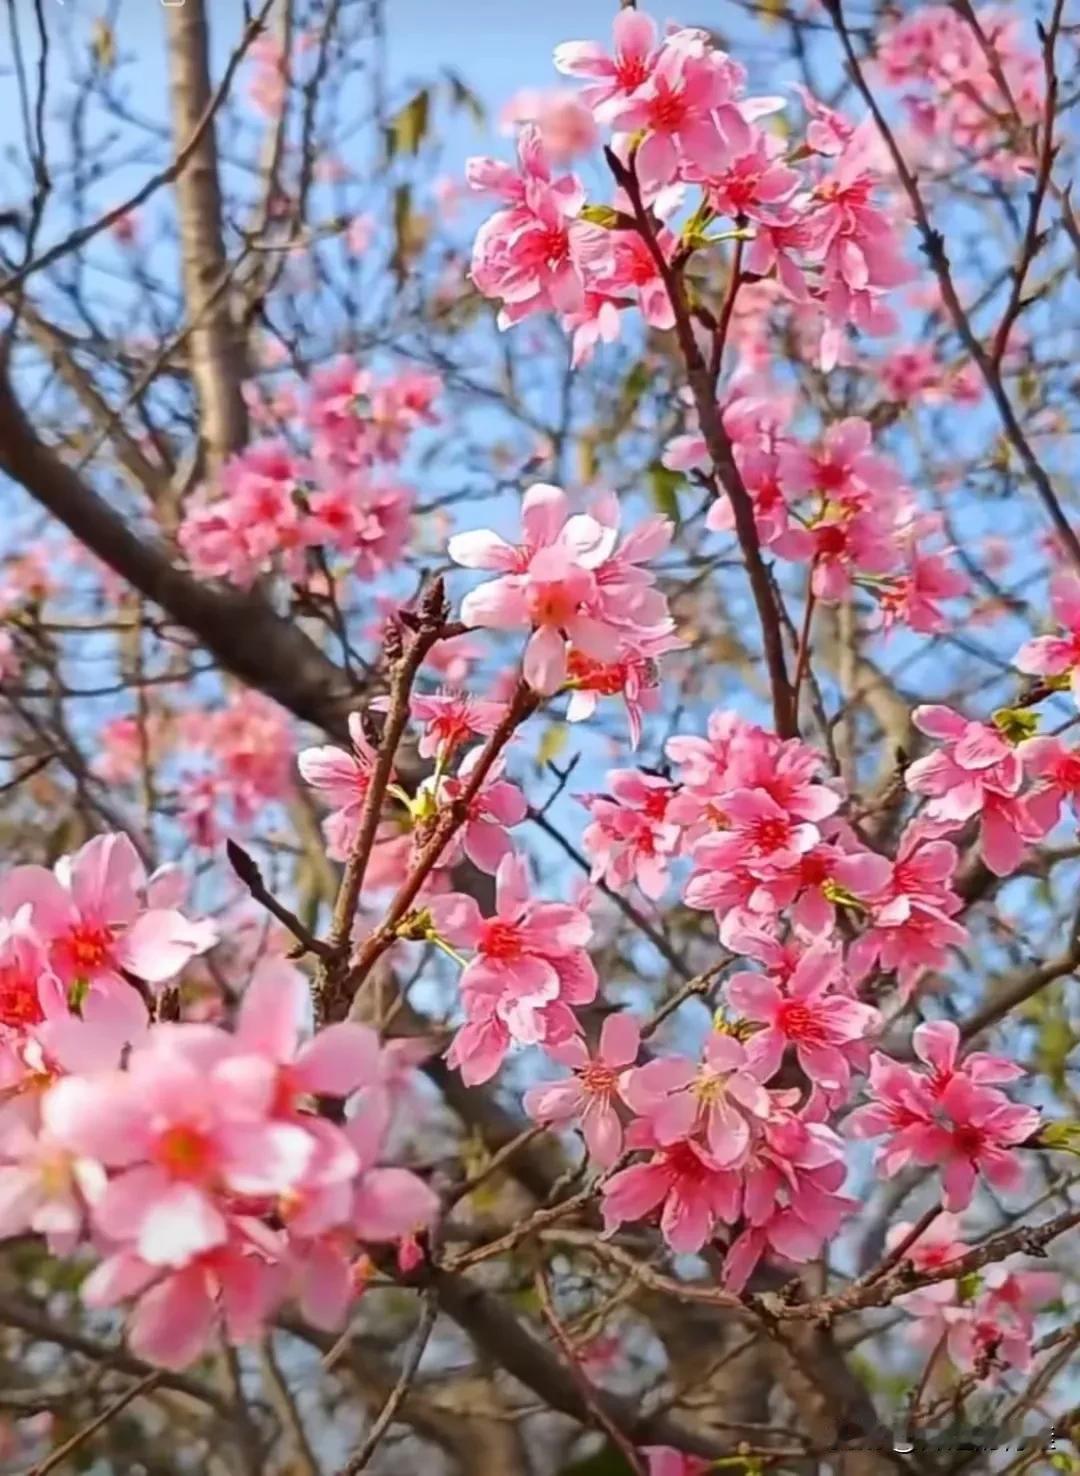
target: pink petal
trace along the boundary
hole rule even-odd
[[[377,1077],[379,1065],[379,1043],[374,1031],[365,1026],[342,1021],[322,1029],[298,1053],[291,1077],[300,1090],[335,1097],[345,1097],[362,1086],[373,1084]]]
[[[133,1353],[156,1365],[179,1370],[193,1362],[204,1350],[212,1332],[215,1320],[215,1307],[208,1290],[205,1277],[197,1268],[190,1268],[166,1279],[141,1298],[130,1324],[128,1339]]]
[[[256,965],[241,1004],[236,1029],[237,1038],[247,1049],[262,1054],[279,1063],[290,1061],[294,1055],[298,1034],[309,1002],[309,988],[302,974],[283,958],[264,958]]]
[[[599,1045],[599,1056],[609,1066],[629,1066],[636,1060],[640,1046],[640,1028],[636,1019],[625,1011],[606,1017],[601,1030]]]
[[[362,1177],[354,1206],[353,1228],[360,1239],[372,1241],[389,1241],[399,1239],[431,1224],[438,1213],[439,1197],[413,1173],[401,1168],[372,1169]]]

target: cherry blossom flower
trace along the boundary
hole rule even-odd
[[[0,912],[12,916],[28,904],[34,930],[47,946],[50,970],[75,1007],[91,992],[105,997],[124,1013],[133,1032],[145,1022],[145,1010],[137,992],[124,976],[129,973],[156,989],[176,976],[192,958],[206,951],[216,940],[216,930],[207,922],[193,922],[172,906],[155,906],[155,878],[149,878],[135,848],[127,836],[112,834],[95,837],[72,856],[63,858],[51,872],[40,866],[15,867],[0,882]],[[174,890],[171,875],[166,884]]]
[[[1051,607],[1056,621],[1065,631],[1064,635],[1039,637],[1025,643],[1014,658],[1014,663],[1021,672],[1046,678],[1067,679],[1075,699],[1080,703],[1080,578],[1071,573],[1058,573],[1051,582]]]
[[[590,1155],[600,1168],[610,1168],[622,1153],[623,1130],[616,1106],[617,1099],[626,1099],[627,1068],[632,1067],[640,1049],[640,1029],[631,1015],[621,1012],[605,1018],[596,1053],[592,1056],[580,1035],[546,1047],[548,1055],[575,1073],[567,1080],[531,1088],[524,1097],[525,1110],[539,1123],[564,1125],[578,1119]]]
[[[443,762],[473,735],[488,736],[494,731],[506,710],[504,704],[471,697],[462,691],[446,690],[432,695],[414,694],[411,700],[411,714],[426,724],[419,746],[421,757],[441,756]]]
[[[582,835],[582,848],[592,862],[591,880],[604,879],[611,887],[622,889],[635,879],[647,897],[656,900],[666,887],[668,862],[678,849],[681,829],[665,819],[667,807],[676,790],[668,781],[633,770],[614,770],[607,775],[608,794],[578,796],[593,818]]]
[[[579,217],[586,199],[580,182],[574,174],[553,179],[548,156],[537,127],[527,124],[518,140],[518,171],[489,158],[470,159],[466,173],[473,189],[497,193],[507,203],[481,227],[473,242],[472,277],[482,294],[503,300],[499,321],[504,328],[537,311],[573,312],[583,304],[586,285],[604,273],[610,260],[609,233]]]
[[[913,1036],[914,1051],[931,1069],[921,1073],[877,1054],[872,1058],[869,1084],[873,1102],[857,1109],[848,1120],[848,1132],[858,1137],[892,1136],[878,1158],[882,1171],[889,1177],[911,1161],[941,1168],[946,1210],[961,1211],[970,1203],[979,1173],[1000,1191],[1016,1190],[1023,1181],[1023,1170],[1014,1150],[1037,1130],[1041,1116],[1036,1108],[1016,1105],[992,1085],[1025,1074],[1017,1064],[978,1052],[958,1061],[959,1032],[950,1022],[919,1025]]]
[[[749,1147],[753,1118],[766,1119],[770,1110],[770,1099],[762,1084],[766,1074],[737,1039],[715,1028],[707,1037],[700,1063],[681,1056],[661,1056],[630,1073],[626,1094],[630,1105],[647,1121],[659,1144],[668,1145],[701,1131],[712,1162],[723,1169],[738,1167]]]
[[[799,1063],[809,1079],[828,1092],[847,1092],[851,1065],[861,1066],[865,1048],[861,1044],[880,1024],[880,1016],[875,1008],[834,991],[840,960],[839,949],[824,940],[809,947],[782,988],[766,976],[748,972],[733,974],[724,986],[731,1006],[751,1022],[760,1022],[766,1027],[749,1037],[747,1054],[766,1082],[778,1072],[787,1046],[793,1047]]]
[[[502,777],[505,761],[500,757],[490,766],[478,791],[467,804],[463,823],[455,832],[441,859],[442,867],[450,866],[462,852],[481,870],[494,874],[513,848],[507,828],[520,824],[526,818],[527,806],[524,795],[518,787]],[[412,805],[414,815],[423,820],[446,806],[462,800],[471,776],[484,750],[474,747],[463,759],[456,774],[435,776],[422,782]]]
[[[470,1086],[488,1080],[498,1069],[511,1043],[556,1045],[579,1033],[573,1008],[594,999],[599,982],[585,948],[593,930],[585,912],[571,905],[530,901],[528,879],[523,861],[511,855],[501,861],[496,878],[496,914],[485,919],[474,899],[455,892],[432,900],[431,917],[440,935],[455,946],[474,949],[474,957],[464,970],[459,985],[467,1020],[455,1037],[447,1058]]]
[[[662,519],[650,520],[617,547],[617,506],[607,501],[593,514],[568,516],[567,499],[560,488],[540,484],[529,489],[522,503],[523,543],[515,548],[490,531],[456,535],[449,543],[450,557],[466,567],[498,571],[499,577],[469,592],[462,603],[461,616],[467,625],[511,629],[524,626],[532,629],[522,665],[526,681],[540,693],[553,693],[567,678],[569,650],[576,649],[597,662],[616,662],[622,655],[623,645],[669,633],[665,601],[653,587],[653,578],[638,566],[666,545],[671,527]]]
[[[599,135],[593,116],[580,95],[567,88],[550,89],[521,89],[511,97],[502,110],[500,121],[510,130],[523,124],[534,124],[539,132],[542,143],[553,163],[564,166],[580,155],[589,153],[596,147]]]
[[[1009,875],[1020,863],[1027,844],[1044,836],[1046,829],[1040,807],[1032,808],[1026,797],[1020,794],[1024,771],[1019,753],[997,727],[967,720],[946,706],[930,705],[914,709],[913,722],[923,732],[942,741],[941,747],[910,765],[905,776],[909,790],[929,796],[924,812],[927,819],[953,830],[978,813],[980,819],[980,838],[983,857],[988,867],[1000,876]]]
[[[855,941],[847,957],[850,972],[860,978],[876,963],[884,970],[896,972],[901,989],[909,993],[926,969],[943,967],[949,948],[962,946],[968,938],[967,930],[955,919],[963,904],[950,885],[959,859],[956,848],[948,841],[927,838],[924,829],[912,824],[903,832],[889,878],[868,905],[869,926]]]
[[[696,1253],[714,1233],[718,1224],[734,1221],[739,1201],[739,1183],[737,1175],[716,1163],[707,1150],[688,1137],[666,1145],[659,1145],[645,1121],[633,1124],[626,1140],[632,1147],[655,1147],[648,1162],[634,1164],[612,1175],[602,1186],[602,1202],[605,1231],[611,1232],[627,1220],[640,1220],[660,1208],[660,1228],[669,1246],[678,1253]]]
[[[324,795],[333,810],[324,822],[329,854],[333,859],[346,860],[355,842],[364,803],[378,754],[365,735],[361,714],[354,712],[349,715],[348,724],[351,752],[330,744],[301,750],[297,760],[299,770],[306,783]]]

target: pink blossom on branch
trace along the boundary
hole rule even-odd
[[[455,947],[471,949],[474,955],[463,971],[459,985],[466,1021],[455,1037],[447,1057],[469,1085],[480,1084],[496,1073],[512,1043],[558,1045],[580,1033],[574,1009],[595,999],[599,980],[585,947],[593,933],[587,914],[572,905],[531,901],[526,869],[520,858],[509,855],[500,863],[496,880],[496,913],[485,919],[473,898],[454,892],[432,900],[431,919],[440,936]]]
[[[1015,1149],[1037,1131],[1041,1118],[1037,1109],[1013,1104],[994,1084],[1014,1080],[1025,1072],[1015,1063],[978,1052],[959,1058],[959,1031],[950,1021],[919,1025],[913,1036],[914,1050],[927,1069],[921,1072],[876,1053],[870,1062],[870,1105],[857,1108],[848,1120],[847,1131],[857,1137],[890,1137],[878,1156],[881,1171],[890,1177],[909,1163],[940,1167],[946,1207],[951,1211],[962,1211],[970,1202],[980,1173],[996,1190],[1015,1191],[1023,1184],[1023,1168]]]
[[[522,502],[523,541],[516,548],[489,530],[455,535],[448,546],[451,557],[462,566],[498,572],[498,577],[470,591],[462,602],[461,617],[467,625],[504,629],[529,628],[532,632],[524,653],[523,670],[526,681],[540,693],[554,693],[566,680],[572,651],[602,663],[616,663],[634,649],[672,631],[665,600],[642,565],[665,547],[672,531],[665,519],[653,518],[618,542],[618,507],[614,499],[604,499],[592,513],[570,515],[565,493],[557,487],[539,484],[529,489]]]

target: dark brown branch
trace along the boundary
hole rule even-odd
[[[166,548],[151,536],[141,536],[37,436],[16,400],[4,367],[0,364],[0,467],[68,528],[94,555],[175,621],[190,630],[230,673],[279,702],[297,717],[341,738],[347,737],[346,714],[356,700],[345,676],[299,628],[280,618],[260,596],[201,581],[173,565]]]
[[[639,231],[652,256],[669,297],[675,317],[675,330],[701,428],[712,461],[715,475],[731,503],[738,538],[762,632],[764,654],[769,675],[776,731],[782,739],[798,735],[798,722],[793,690],[787,672],[781,619],[774,591],[762,556],[752,500],[734,458],[733,449],[717,407],[715,381],[704,360],[693,333],[692,319],[680,270],[665,258],[651,215],[644,205],[633,162],[626,167],[609,148],[605,153],[617,182],[628,192]]]

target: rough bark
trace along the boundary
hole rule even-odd
[[[228,269],[223,232],[223,217],[215,129],[212,123],[204,132],[187,167],[176,181],[183,283],[190,331],[191,371],[199,409],[199,433],[203,472],[211,475],[224,459],[243,445],[247,435],[247,413],[241,390],[245,375],[246,347],[240,327],[233,317],[228,293],[221,289]],[[177,149],[191,136],[212,95],[209,65],[209,31],[204,0],[186,0],[185,5],[166,8],[173,131]]]

